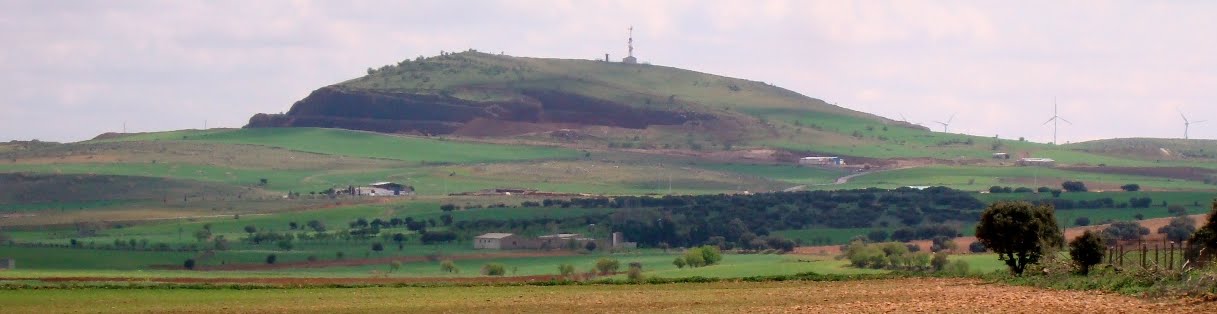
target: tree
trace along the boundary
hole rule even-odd
[[[298,223],[294,221],[290,222],[289,223],[289,229],[292,230],[296,230],[300,227]]]
[[[1160,227],[1157,231],[1158,234],[1166,234],[1167,239],[1176,242],[1181,242],[1189,238],[1196,230],[1195,221],[1189,217],[1185,216],[1173,217],[1167,226]]]
[[[1081,273],[1084,275],[1088,274],[1090,267],[1101,262],[1104,255],[1104,246],[1101,237],[1097,234],[1087,229],[1082,235],[1069,242],[1070,251],[1069,252],[1074,264],[1079,267]]]
[[[1088,190],[1084,183],[1080,181],[1064,181],[1061,186],[1064,190],[1068,192],[1087,192]]]
[[[884,230],[875,230],[867,233],[867,239],[873,242],[883,242],[887,240],[889,236],[888,232]]]
[[[642,271],[642,267],[641,263],[635,262],[631,262],[633,263],[629,263],[629,268],[627,272],[627,278],[632,281],[637,282],[643,279]]]
[[[575,274],[575,269],[573,265],[569,264],[560,264],[558,268],[559,270],[560,275],[564,277],[569,277]]]
[[[252,225],[248,225],[244,227],[244,231],[247,233],[251,234],[251,235],[257,232],[257,230],[256,226]]]
[[[948,254],[944,252],[936,252],[933,256],[930,262],[932,269],[936,271],[942,271],[949,262],[948,258]]]
[[[205,228],[204,229],[200,229],[195,232],[194,235],[197,241],[201,242],[206,241],[210,239],[212,235],[211,231]]]
[[[289,251],[293,249],[294,247],[293,243],[289,240],[285,239],[277,242],[277,246],[282,250]]]
[[[975,232],[977,238],[983,245],[999,255],[999,259],[1005,262],[1012,272],[1020,276],[1029,264],[1037,263],[1050,249],[1063,245],[1063,237],[1055,219],[1054,210],[1050,205],[1035,205],[1022,201],[1000,201],[990,205],[981,216]]]
[[[393,241],[395,241],[399,247],[399,251],[403,250],[404,248],[404,244],[403,244],[406,239],[405,235],[401,233],[395,233],[392,237]]]
[[[982,253],[987,252],[987,248],[984,245],[984,244],[978,241],[976,241],[969,244],[969,251],[973,253]]]
[[[1217,250],[1217,200],[1215,200],[1211,206],[1212,209],[1207,217],[1207,222],[1194,233],[1189,240],[1190,245],[1187,254],[1188,258],[1192,260],[1199,260],[1208,256],[1213,256]]]
[[[1122,185],[1120,188],[1125,191],[1130,192],[1132,192],[1139,191],[1141,187],[1137,184],[1125,184],[1127,185]]]
[[[1110,224],[1108,227],[1103,230],[1102,235],[1105,238],[1110,242],[1114,243],[1117,240],[1130,241],[1140,240],[1144,235],[1148,235],[1150,233],[1149,229],[1142,226],[1136,222],[1132,221],[1119,221]]]
[[[597,247],[596,243],[593,241],[587,241],[584,247],[587,251],[595,251]]]
[[[483,266],[481,270],[483,275],[492,276],[502,276],[506,274],[506,269],[504,265],[499,263],[490,263]]]
[[[683,257],[676,257],[673,262],[673,265],[677,266],[679,270],[679,268],[681,268],[685,267],[687,265]]]
[[[189,270],[193,270],[194,269],[196,265],[196,261],[193,259],[186,259],[183,265],[185,269]]]
[[[446,259],[442,261],[441,260],[440,265],[441,271],[443,271],[449,273],[459,273],[459,269],[452,260],[448,259]]]
[[[1081,217],[1077,217],[1075,220],[1074,224],[1077,226],[1088,226],[1090,223],[1090,219],[1087,217],[1083,216]]]
[[[1182,216],[1187,215],[1187,208],[1181,205],[1177,204],[1170,204],[1167,209],[1168,213],[1169,213],[1175,216]]]
[[[376,242],[371,245],[371,248],[373,251],[380,252],[384,250],[384,248],[383,244],[379,242]]]
[[[615,273],[618,271],[620,264],[616,259],[608,258],[600,258],[595,264],[595,269],[602,275],[606,275]]]
[[[276,254],[269,254],[266,258],[265,260],[266,264],[275,264],[276,260],[277,262],[277,258]]]
[[[318,220],[311,220],[306,223],[306,224],[309,228],[313,229],[316,232],[324,232],[326,231],[326,227],[324,223]]]

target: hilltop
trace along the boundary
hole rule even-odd
[[[850,118],[882,125],[900,125],[911,128],[919,127],[840,107],[762,82],[727,77],[663,66],[586,60],[515,57],[469,51],[411,60],[368,70],[368,75],[318,89],[296,103],[283,115],[259,114],[251,118],[248,127],[329,127],[382,132],[436,135],[509,136],[548,131],[607,126],[606,134],[629,133],[620,131],[667,127],[669,134],[688,132],[708,134],[707,141],[715,143],[739,143],[753,141],[777,133],[776,127],[756,113],[786,111],[811,114],[829,118]]]

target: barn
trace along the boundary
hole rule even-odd
[[[485,233],[474,238],[474,249],[510,249],[523,248],[525,245],[525,240],[511,233]]]

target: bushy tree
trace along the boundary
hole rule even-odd
[[[973,253],[982,253],[987,252],[987,248],[984,245],[984,244],[978,241],[976,241],[969,244],[969,251]]]
[[[1061,186],[1064,190],[1068,192],[1087,192],[1088,190],[1084,183],[1080,181],[1064,181]]]
[[[275,254],[269,254],[266,258],[265,260],[266,264],[275,264],[277,260],[277,255]]]
[[[642,267],[641,263],[633,262],[629,264],[629,268],[627,272],[627,278],[632,281],[637,282],[643,279],[642,271]]]
[[[442,261],[441,260],[440,265],[441,271],[448,273],[459,273],[460,271],[459,269],[453,261],[449,259],[446,259]]]
[[[673,262],[673,265],[677,266],[678,268],[682,268],[686,266],[687,265],[685,259],[682,257],[676,257]]]
[[[1142,239],[1143,236],[1149,234],[1150,230],[1133,221],[1120,221],[1111,223],[1108,227],[1103,230],[1102,235],[1105,238],[1111,243],[1122,240],[1123,241],[1133,241]]]
[[[930,262],[932,269],[936,271],[942,271],[949,262],[948,258],[948,254],[944,252],[936,252],[933,256]]]
[[[886,230],[873,230],[867,234],[868,240],[872,242],[883,242],[888,240],[889,234]]]
[[[378,242],[376,242],[371,245],[371,249],[374,251],[379,252],[383,251],[384,247],[382,243]]]
[[[292,241],[285,239],[277,242],[277,247],[282,250],[287,251],[291,251],[294,247]]]
[[[193,270],[194,269],[196,265],[196,261],[193,259],[186,259],[183,265],[185,269],[189,270]]]
[[[1125,191],[1132,192],[1138,191],[1142,188],[1137,184],[1125,184],[1127,185],[1122,185],[1120,188]]]
[[[1021,201],[999,201],[989,206],[981,216],[976,228],[976,236],[983,245],[999,255],[999,259],[1005,262],[1013,273],[1020,276],[1029,264],[1037,263],[1044,254],[1062,245],[1064,240],[1056,221],[1053,208],[1048,205],[1035,205]]]
[[[481,270],[483,275],[492,276],[502,276],[506,274],[506,269],[504,265],[499,263],[490,263],[484,265]]]
[[[1160,227],[1157,231],[1158,234],[1166,234],[1167,239],[1176,242],[1181,242],[1189,238],[1196,230],[1195,221],[1189,217],[1185,216],[1173,217],[1167,226]]]
[[[1217,252],[1217,201],[1214,201],[1211,207],[1212,209],[1208,215],[1206,223],[1199,228],[1197,230],[1188,241],[1191,244],[1187,253],[1188,258],[1192,260],[1199,260],[1203,258],[1214,256]]]
[[[1084,216],[1080,217],[1077,217],[1074,222],[1075,226],[1088,226],[1091,222],[1089,218]]]
[[[1105,253],[1102,239],[1098,234],[1087,229],[1082,235],[1069,242],[1070,251],[1069,252],[1073,262],[1080,270],[1083,275],[1088,274],[1090,267],[1101,262]]]
[[[559,270],[560,275],[564,277],[569,277],[573,275],[576,271],[574,266],[570,264],[560,264],[558,268]]]
[[[615,273],[618,271],[620,264],[618,260],[606,257],[598,259],[596,263],[594,268],[602,275],[606,275]]]

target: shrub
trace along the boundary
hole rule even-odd
[[[936,271],[942,271],[945,267],[949,261],[948,258],[948,254],[944,252],[936,252],[933,256],[930,262],[932,269]]]
[[[968,275],[970,270],[969,264],[964,261],[960,260],[948,262],[944,268],[944,272],[950,274],[958,276],[963,276]]]
[[[600,258],[596,263],[594,268],[602,275],[606,275],[616,273],[619,269],[620,264],[618,260],[605,257],[607,258]]]
[[[394,260],[396,261],[391,261],[389,264],[389,273],[394,272],[400,269],[402,265],[403,264],[399,261]]]
[[[1167,211],[1171,214],[1176,216],[1180,216],[1187,215],[1187,210],[1184,206],[1176,204],[1173,204],[1168,206]]]
[[[639,263],[630,263],[629,271],[628,269],[627,274],[627,278],[631,281],[638,282],[643,279],[642,270],[642,265]]]
[[[441,271],[448,273],[460,273],[459,269],[452,260],[448,259],[444,260],[440,262],[440,267]]]
[[[1095,265],[1101,262],[1103,258],[1105,248],[1099,235],[1087,229],[1082,235],[1069,242],[1069,251],[1072,261],[1080,270],[1083,275],[1088,274],[1091,266]]]
[[[587,241],[584,247],[587,251],[595,251],[597,247],[597,244],[593,241]]]
[[[685,252],[683,259],[687,266],[692,268],[701,267],[706,265],[703,255],[697,250],[691,249]]]
[[[379,252],[384,250],[384,247],[382,243],[376,242],[371,245],[371,249],[374,251]]]
[[[196,265],[196,261],[193,259],[186,259],[183,265],[184,268],[188,270],[192,270],[194,269]]]
[[[576,271],[574,266],[570,264],[562,264],[558,267],[560,275],[564,277],[569,277],[575,274]]]
[[[969,251],[973,253],[982,253],[987,252],[987,248],[984,245],[984,244],[978,241],[974,241],[976,242],[972,242],[969,246]]]
[[[277,255],[275,254],[269,254],[265,259],[266,264],[275,264],[275,263],[277,260]]]
[[[489,276],[502,276],[506,274],[506,269],[504,265],[499,263],[490,263],[484,265],[481,270],[481,274]]]
[[[1127,184],[1120,187],[1123,190],[1129,192],[1133,192],[1138,191],[1142,188],[1137,184]]]
[[[284,239],[286,240],[281,240],[277,242],[277,247],[281,249],[281,250],[288,251],[292,250],[294,246],[292,242],[289,240]]]
[[[678,268],[682,268],[686,266],[687,265],[684,258],[682,257],[676,257],[673,262],[673,265],[677,266]]]
[[[957,248],[957,244],[949,237],[943,236],[937,236],[932,239],[931,252],[936,252],[949,251],[953,250]]]
[[[1035,191],[1030,188],[1026,187],[1018,187],[1013,190],[1013,193],[1031,193]]]
[[[712,246],[701,246],[700,249],[706,266],[716,264],[722,260],[722,256],[720,251],[718,247]]]
[[[1090,223],[1090,219],[1087,217],[1082,216],[1084,217],[1080,217],[1076,218],[1074,222],[1075,226],[1088,226]]]

